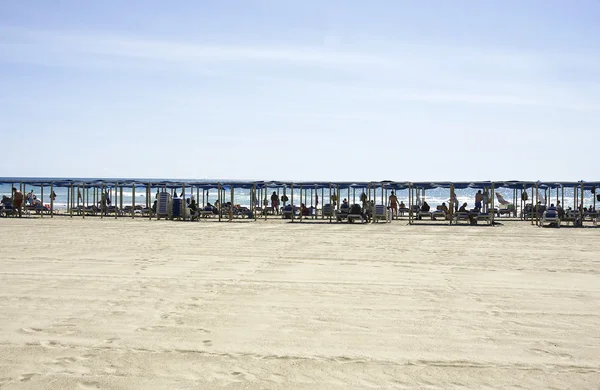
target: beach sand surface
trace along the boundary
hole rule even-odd
[[[524,222],[507,222],[500,226],[409,225],[402,221],[366,225],[313,222],[290,223],[281,220],[224,223],[85,218],[1,218],[0,224],[0,389],[196,389],[200,388],[265,389],[361,389],[374,388],[471,389],[600,389],[600,229],[541,229]]]

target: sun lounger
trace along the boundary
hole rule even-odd
[[[476,221],[485,221],[489,224],[493,223],[492,222],[492,217],[491,219],[492,214],[488,212],[484,213],[483,212],[479,212],[476,217]]]
[[[172,195],[167,192],[159,192],[157,198],[157,205],[156,216],[159,220],[161,217],[170,218],[172,211]]]
[[[335,212],[335,216],[337,221],[340,222],[345,219],[347,219],[350,209],[349,207],[344,207],[339,210],[336,210]]]
[[[95,215],[100,211],[98,207],[93,205],[91,205],[83,208],[83,212],[84,214]]]
[[[580,216],[578,211],[574,210],[565,210],[564,215],[560,221],[565,222],[568,226],[570,222],[573,226],[577,226],[580,225]]]
[[[444,219],[444,221],[447,217],[446,211],[438,209],[430,213],[431,215],[431,219],[434,220],[439,219],[437,218]]]
[[[327,204],[323,205],[322,211],[321,213],[323,217],[334,217],[335,215],[335,210],[332,206],[331,204]]]
[[[286,205],[281,211],[282,220],[283,219],[292,219],[294,216],[295,211],[293,206],[289,205]]]
[[[431,218],[431,212],[429,211],[424,211],[420,210],[416,212],[416,218],[419,219],[427,218]]]
[[[597,212],[595,211],[585,211],[583,216],[584,220],[587,219],[591,220],[589,221],[594,221],[597,217]]]
[[[398,215],[400,216],[404,216],[405,212],[407,215],[409,212],[409,208],[405,207],[402,207],[398,209]]]
[[[18,213],[19,212],[15,209],[13,207],[11,203],[3,203],[2,206],[1,214],[2,214],[7,217],[10,215],[17,215]]]
[[[391,216],[392,218],[391,210],[390,210],[384,205],[374,205],[373,210],[372,216],[373,222],[380,222],[378,221],[383,220],[386,222],[391,222],[392,220]]]
[[[455,223],[453,224],[458,224],[459,221],[469,221],[469,223],[477,223],[478,215],[478,213],[464,212],[459,211],[454,213],[452,219],[450,220],[450,224]]]
[[[561,221],[558,214],[557,210],[549,209],[543,213],[540,225],[539,226],[541,227],[545,225],[543,224],[555,225],[556,227],[560,227]]]
[[[200,216],[203,218],[210,218],[217,215],[214,211],[214,208],[210,206],[205,206],[200,213]]]
[[[358,220],[362,223],[367,222],[362,214],[348,214],[347,216],[347,220],[349,223],[353,223]]]

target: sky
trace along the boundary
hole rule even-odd
[[[260,180],[384,180],[407,181],[444,180],[600,180],[600,0],[434,0],[412,1],[242,0],[200,1],[114,0],[92,1],[68,0],[59,1],[0,1],[0,127],[3,161],[0,177],[91,177]]]

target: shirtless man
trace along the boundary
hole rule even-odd
[[[475,208],[481,210],[482,208],[483,195],[480,189],[478,191],[475,197]]]
[[[18,210],[19,217],[23,216],[22,215],[22,205],[24,197],[21,191],[20,191],[13,187],[12,192],[13,190],[13,206],[15,210]]]
[[[389,206],[392,210],[392,219],[394,219],[394,215],[397,220],[398,216],[398,199],[394,192],[392,191],[390,196],[389,197]]]

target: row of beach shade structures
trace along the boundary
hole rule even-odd
[[[15,182],[9,178],[0,179],[0,184],[16,186],[23,194],[32,189],[39,189],[42,200],[45,192],[53,195],[56,188],[67,189],[67,214],[71,216],[81,207],[99,204],[103,194],[110,192],[112,204],[123,210],[123,191],[130,189],[132,202],[129,212],[131,217],[135,217],[136,205],[136,191],[144,193],[146,210],[151,208],[155,192],[169,192],[176,195],[180,189],[184,196],[193,195],[201,208],[207,202],[206,191],[217,190],[217,200],[219,205],[229,202],[235,204],[235,189],[249,190],[250,196],[250,213],[256,220],[258,216],[256,212],[264,199],[269,199],[272,190],[280,196],[288,194],[289,204],[310,203],[311,207],[315,195],[320,197],[322,203],[328,203],[324,199],[337,200],[334,207],[339,209],[342,190],[347,194],[350,203],[356,203],[362,193],[366,194],[369,202],[386,204],[391,191],[408,190],[408,217],[411,224],[416,220],[415,208],[428,190],[439,189],[448,189],[450,202],[448,206],[450,213],[454,212],[455,189],[480,189],[490,193],[491,211],[495,208],[495,191],[500,188],[512,190],[512,194],[513,216],[517,217],[517,203],[523,211],[527,202],[537,205],[541,199],[550,203],[555,197],[557,203],[565,204],[565,189],[573,189],[573,205],[581,204],[580,212],[584,203],[584,191],[590,191],[595,194],[600,182],[573,182],[507,181],[443,182],[404,182],[390,181],[368,182],[316,182],[258,181],[218,182],[114,180],[31,180]],[[528,219],[532,224],[539,223],[540,213],[531,213]],[[50,196],[49,213],[52,218],[55,214],[54,197]],[[593,196],[593,208],[596,209],[596,196]],[[225,217],[219,208],[219,220]],[[295,193],[299,193],[299,200],[294,198]],[[148,218],[152,218],[152,213],[148,213]],[[115,212],[115,219],[120,214]],[[182,219],[188,218],[183,214]]]

